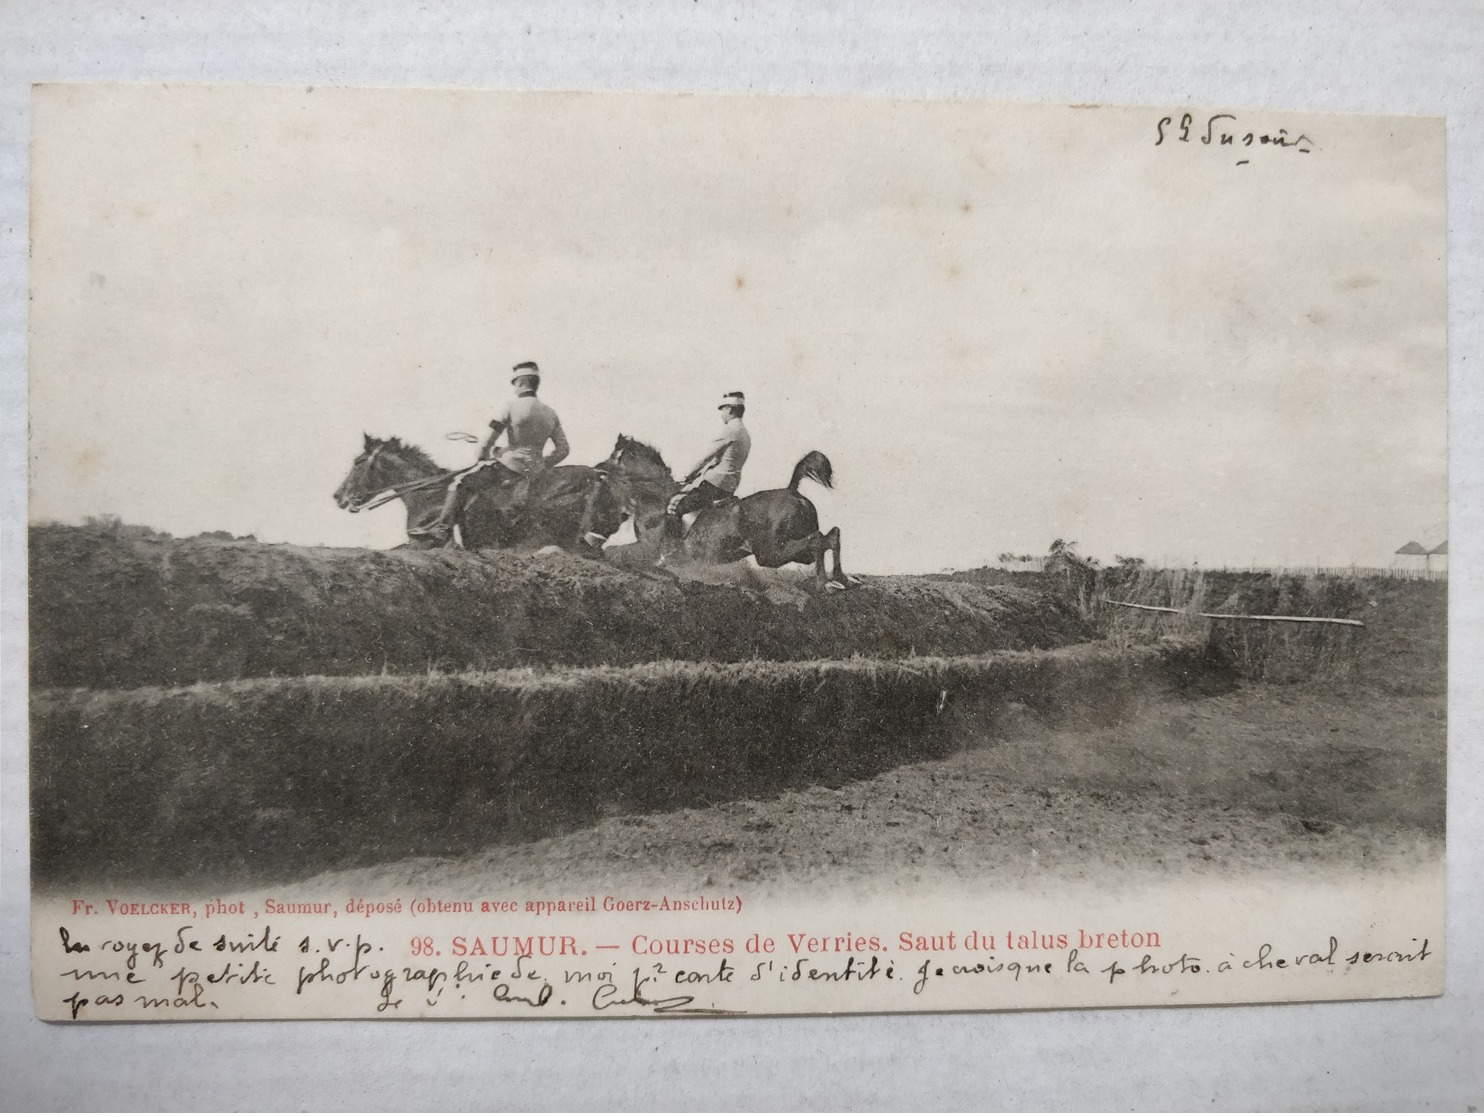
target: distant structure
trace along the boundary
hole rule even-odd
[[[1447,540],[1430,550],[1415,541],[1410,541],[1396,550],[1395,555],[1414,557],[1421,556],[1425,570],[1432,571],[1432,556],[1437,555],[1444,556],[1444,565],[1446,565],[1446,557],[1448,553],[1448,547]]]
[[[1435,556],[1441,556],[1440,565],[1442,570],[1446,571],[1448,567],[1448,542],[1446,539],[1441,543],[1432,549],[1425,560],[1428,569],[1432,569],[1432,558]]]

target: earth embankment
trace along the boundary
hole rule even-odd
[[[1040,590],[1016,586],[984,586],[915,577],[873,577],[849,593],[823,594],[808,579],[738,568],[709,583],[634,571],[566,555],[315,548],[212,537],[177,539],[139,527],[39,525],[30,535],[31,681],[37,687],[121,688],[275,676],[396,674],[556,665],[626,665],[670,659],[717,662],[944,656],[1059,647],[1092,639],[1092,627],[1067,602]]]

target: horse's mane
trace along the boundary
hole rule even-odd
[[[672,472],[658,449],[651,445],[626,435],[620,435],[621,440],[625,443],[626,452],[637,452],[642,457],[646,458],[654,465],[662,469],[668,475]]]
[[[398,436],[393,436],[383,441],[384,447],[398,452],[401,457],[410,464],[434,473],[443,472],[443,468],[433,461],[429,455],[419,447],[410,443],[404,443]]]

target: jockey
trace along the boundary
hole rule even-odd
[[[457,474],[450,482],[444,504],[436,519],[409,534],[429,536],[446,542],[450,537],[460,503],[468,493],[481,491],[499,484],[499,472],[488,468],[494,461],[521,476],[510,488],[510,507],[519,507],[528,500],[532,480],[546,469],[557,465],[568,456],[570,449],[558,416],[552,408],[536,397],[541,377],[536,362],[528,361],[514,366],[512,381],[516,395],[489,424],[491,433],[480,452],[480,460],[473,466]],[[502,434],[506,434],[507,448],[497,453],[494,446]],[[548,441],[553,445],[549,452],[544,452]]]
[[[723,426],[720,435],[715,439],[706,453],[684,479],[681,490],[670,500],[667,510],[665,534],[672,539],[680,536],[683,516],[732,497],[739,487],[742,468],[750,454],[751,438],[742,421],[745,410],[745,397],[741,391],[726,393],[718,409],[723,412]]]

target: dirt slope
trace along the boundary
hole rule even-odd
[[[1445,722],[1439,699],[1378,697],[1348,702],[1314,689],[1259,686],[1215,698],[1152,703],[1142,716],[1116,726],[1057,731],[1030,714],[972,732],[964,750],[949,757],[902,766],[865,780],[662,814],[623,814],[570,834],[463,858],[416,858],[373,868],[321,875],[294,888],[293,895],[386,894],[417,890],[452,896],[633,889],[804,890],[892,890],[920,883],[1015,885],[1048,880],[1130,881],[1152,874],[1220,875],[1285,867],[1382,868],[1434,859],[1442,853]]]
[[[115,688],[266,676],[379,674],[557,664],[629,664],[668,659],[723,661],[976,654],[987,650],[1050,648],[1090,639],[1089,625],[1061,601],[1034,589],[956,584],[909,577],[872,578],[852,593],[822,594],[808,578],[723,569],[705,582],[631,571],[568,556],[311,548],[215,538],[175,539],[143,528],[34,526],[30,541],[31,676],[33,685]]]

